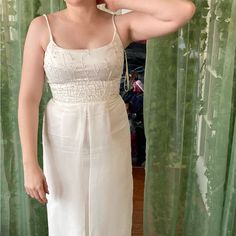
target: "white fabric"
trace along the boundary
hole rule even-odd
[[[91,49],[65,49],[56,44],[52,36],[47,16],[44,14],[48,24],[50,36],[50,41],[45,52],[44,65],[45,73],[53,96],[46,105],[43,117],[43,128],[42,132],[43,148],[43,169],[49,188],[47,208],[49,236],[131,236],[133,201],[133,183],[131,153],[130,130],[125,104],[119,93],[119,85],[122,73],[124,57],[124,48],[117,32],[113,17],[114,32],[112,42],[102,47]]]

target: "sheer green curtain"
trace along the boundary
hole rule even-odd
[[[147,142],[147,155],[145,187],[144,220],[144,236],[172,236],[176,235],[197,236],[236,236],[236,230],[236,119],[236,56],[235,52],[236,44],[236,0],[222,1],[217,0],[209,1],[202,1],[196,0],[197,11],[191,21],[176,32],[167,36],[148,41],[145,77],[144,114],[145,129]]]
[[[24,236],[43,236],[47,235],[47,224],[46,207],[40,204],[34,199],[29,198],[26,194],[24,189],[23,176],[22,160],[17,118],[18,95],[21,73],[23,46],[26,34],[30,21],[35,17],[39,15],[64,8],[63,1],[56,0],[48,1],[44,0],[40,1],[20,0],[1,0],[1,42],[0,46],[1,54],[1,82],[0,86],[1,104],[0,136],[1,140],[1,156],[0,160],[1,172],[1,177],[0,181],[1,187],[1,204],[0,202],[1,216],[0,235],[5,236],[15,236],[19,235]],[[44,93],[40,106],[40,118],[38,142],[38,153],[39,161],[42,167],[42,144],[41,139],[42,117],[42,112],[46,103],[50,96],[50,91],[46,85]]]

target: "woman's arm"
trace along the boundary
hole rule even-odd
[[[44,72],[43,65],[44,51],[42,47],[42,33],[44,29],[44,24],[42,16],[33,19],[29,26],[24,46],[22,70],[20,87],[18,101],[18,120],[19,130],[22,152],[26,192],[37,199],[41,202],[45,201],[45,195],[42,184],[43,180],[43,174],[38,163],[37,152],[37,144],[39,113],[39,106],[43,90],[44,80]]]
[[[176,31],[193,17],[196,9],[195,5],[191,1],[183,0],[104,0],[107,6],[107,8],[113,11],[117,11],[119,9],[128,9],[133,11],[117,16],[117,19],[123,27],[127,33],[127,40],[128,42],[144,40],[166,35],[167,34]]]
[[[159,20],[166,21],[177,21],[181,19],[182,18],[186,19],[186,17],[190,19],[193,14],[195,9],[195,7],[194,3],[188,0],[113,0],[113,3],[116,10],[121,9],[127,9],[131,10],[148,14],[153,16]]]
[[[23,164],[26,165],[34,163],[34,164],[38,164],[37,155],[37,142],[38,120],[38,114],[39,104],[41,99],[44,81],[43,58],[44,52],[41,45],[38,26],[40,22],[36,19],[34,19],[29,26],[25,42],[23,56],[23,60],[20,87],[18,101],[18,116],[20,136],[22,144]]]

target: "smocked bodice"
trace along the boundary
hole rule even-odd
[[[45,16],[48,24],[50,35],[50,40],[45,52],[44,59],[44,67],[46,78],[51,90],[54,99],[63,102],[82,102],[95,101],[107,99],[112,96],[119,96],[120,80],[123,72],[124,56],[124,49],[122,43],[116,31],[113,17],[112,17],[114,28],[113,38],[111,42],[101,47],[90,49],[66,49],[59,46],[54,42],[46,15]]]

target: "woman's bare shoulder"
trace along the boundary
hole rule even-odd
[[[35,40],[35,42],[38,42],[39,46],[41,46],[44,50],[43,43],[45,36],[46,38],[47,32],[47,27],[45,17],[44,18],[43,14],[32,19],[29,25],[27,35],[31,35],[31,37],[30,38]]]
[[[44,17],[43,14],[41,15],[36,17],[31,20],[29,27],[33,28],[37,28],[38,30],[43,29],[45,29],[46,23],[45,15]],[[50,18],[53,17],[58,14],[58,12],[55,12],[51,13],[45,13],[45,14],[47,17],[50,22]]]
[[[45,25],[45,21],[44,16],[38,16],[34,18],[33,18],[29,24],[28,29],[28,33],[26,34],[31,34],[32,36],[33,37],[39,41],[40,37],[41,39],[42,31],[44,31]]]
[[[30,21],[29,23],[28,30],[27,34],[30,35],[31,39],[33,38],[44,50],[46,46],[48,41],[49,41],[49,37],[47,23],[45,17],[43,14],[39,16],[37,16]],[[51,18],[57,16],[55,15],[61,14],[61,11],[56,11],[58,12],[46,13],[45,13],[48,18],[48,19],[51,24]]]

